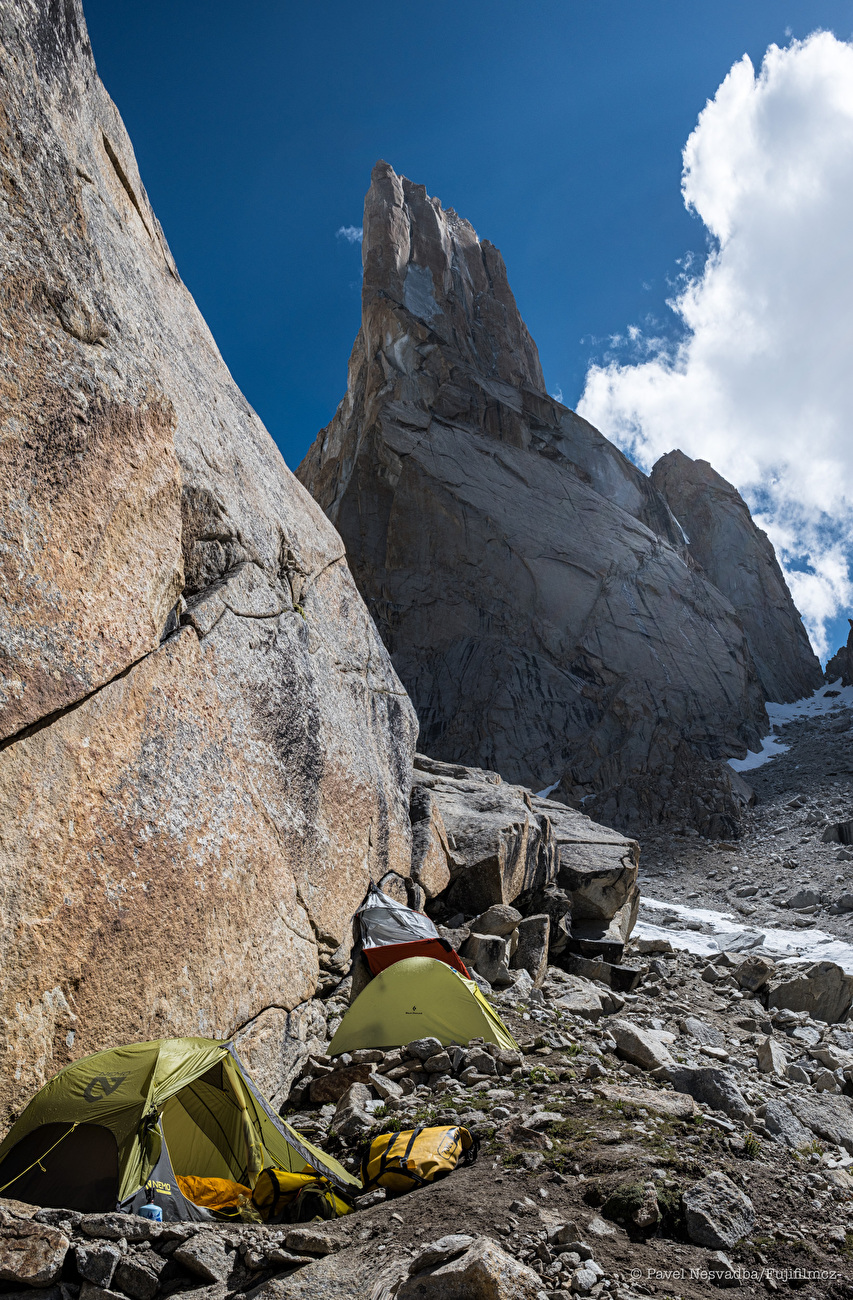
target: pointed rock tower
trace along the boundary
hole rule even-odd
[[[454,212],[381,162],[375,167],[365,205],[363,317],[350,362],[347,393],[330,425],[320,433],[297,473],[344,537],[351,569],[419,714],[422,750],[439,758],[492,768],[535,789],[550,787],[604,819],[625,824],[666,811],[712,833],[731,833],[731,803],[716,761],[745,752],[766,728],[763,697],[741,623],[727,600],[692,563],[669,507],[647,478],[589,424],[547,395],[535,344],[521,320],[499,252]]]

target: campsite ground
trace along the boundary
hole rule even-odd
[[[726,1267],[714,1252],[689,1241],[680,1207],[681,1192],[713,1170],[722,1170],[748,1195],[757,1214],[753,1234],[726,1254],[742,1275],[741,1295],[757,1295],[791,1287],[814,1299],[852,1295],[853,1204],[848,1200],[853,1182],[840,1170],[837,1183],[829,1181],[819,1142],[807,1153],[795,1154],[779,1144],[747,1138],[743,1129],[701,1107],[693,1119],[681,1120],[656,1114],[647,1099],[656,1092],[663,1106],[676,1095],[600,1048],[607,1023],[567,1026],[564,1018],[543,1008],[532,1021],[524,1010],[506,1011],[506,1022],[528,1051],[519,1077],[507,1082],[514,1098],[491,1099],[488,1089],[417,1105],[413,1120],[439,1124],[460,1120],[479,1132],[483,1143],[477,1163],[432,1186],[383,1203],[343,1220],[329,1229],[347,1243],[345,1252],[323,1268],[340,1276],[352,1251],[372,1277],[391,1276],[420,1244],[456,1232],[495,1237],[513,1255],[543,1268],[545,1293],[557,1293],[561,1280],[547,1271],[558,1255],[541,1240],[550,1227],[572,1223],[605,1272],[613,1297],[651,1295],[697,1298],[715,1293],[707,1271]],[[675,1024],[684,1004],[666,995],[640,995],[632,1006],[632,1018]],[[651,1229],[639,1229],[618,1212],[617,1195],[629,1214],[651,1182],[664,1209],[662,1220]],[[712,1024],[726,1024],[722,1000],[698,980],[690,1008]],[[693,982],[696,972],[691,957],[672,957],[671,966]],[[308,1274],[279,1292],[280,1297],[307,1296]],[[496,1123],[492,1113],[499,1104],[513,1116]],[[564,1049],[546,1045],[556,1037],[572,1040]],[[615,1085],[626,1099],[603,1096]]]

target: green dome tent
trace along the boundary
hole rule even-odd
[[[222,1179],[251,1188],[265,1166],[300,1174],[309,1166],[344,1191],[361,1185],[335,1161],[310,1144],[276,1114],[254,1084],[231,1043],[199,1038],[180,1038],[138,1043],[95,1054],[69,1065],[40,1089],[0,1145],[0,1194],[35,1204],[85,1211],[136,1210],[149,1198],[162,1207],[164,1219],[209,1219],[212,1214],[183,1195],[178,1179]]]
[[[444,1046],[453,1043],[463,1044],[479,1036],[504,1048],[518,1049],[518,1045],[500,1018],[486,1000],[474,981],[466,979],[445,962],[425,957],[411,957],[389,966],[368,984],[346,1012],[328,1048],[330,1056],[356,1049],[401,1046],[420,1038],[435,1036]]]

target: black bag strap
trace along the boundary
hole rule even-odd
[[[475,1162],[478,1156],[480,1147],[480,1137],[475,1134],[471,1134],[472,1141],[470,1147],[462,1150],[457,1162],[459,1166],[470,1166]]]

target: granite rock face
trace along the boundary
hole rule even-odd
[[[320,509],[287,469],[269,436],[234,384],[177,270],[141,183],[126,131],[95,70],[79,0],[33,0],[0,7],[2,224],[0,312],[0,567],[0,825],[0,1035],[3,1061],[0,1123],[67,1060],[122,1041],[181,1034],[225,1035],[250,1024],[266,1068],[286,1058],[287,1016],[313,995],[320,966],[342,973],[349,961],[352,913],[371,878],[410,873],[409,790],[415,715],[349,574],[341,540]]]
[[[353,573],[419,714],[422,748],[442,760],[487,767],[533,789],[546,786],[612,824],[667,814],[691,822],[710,834],[730,834],[737,812],[717,760],[745,752],[766,728],[762,694],[741,624],[727,600],[690,561],[680,530],[659,491],[595,429],[547,394],[535,346],[519,314],[499,252],[453,211],[379,162],[365,203],[363,317],[350,362],[346,397],[296,472],[343,535]]]
[[[748,506],[736,489],[705,461],[692,459],[675,449],[659,459],[650,473],[651,482],[661,493],[686,534],[691,555],[734,608],[743,625],[766,700],[788,703],[810,694],[824,681],[821,668],[789,591],[770,539],[753,521]]]

